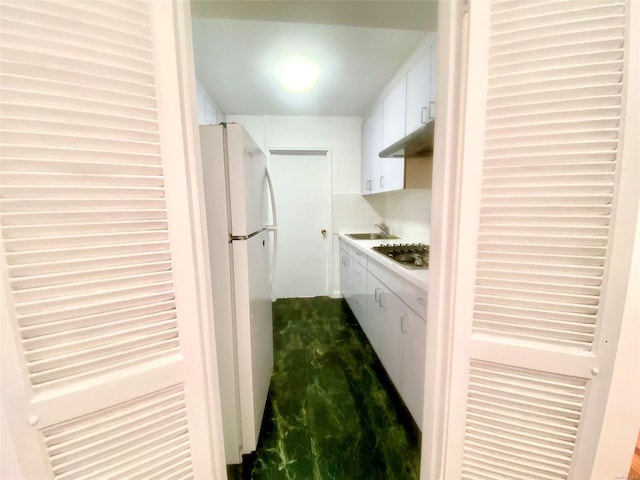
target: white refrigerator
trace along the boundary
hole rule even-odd
[[[273,365],[273,343],[271,287],[276,249],[275,203],[265,155],[240,124],[220,124],[200,127],[200,131],[214,314],[214,323],[220,384],[226,463],[241,463],[241,456],[255,450],[265,407]]]

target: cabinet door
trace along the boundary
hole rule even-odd
[[[340,279],[341,291],[344,298],[348,303],[350,299],[351,295],[349,267],[350,256],[342,248],[340,251]]]
[[[367,310],[368,316],[367,323],[368,331],[366,332],[369,340],[379,358],[382,358],[382,326],[385,309],[380,304],[380,294],[385,290],[384,286],[373,274],[369,273],[367,283],[368,287],[367,300]]]
[[[367,283],[367,272],[366,268],[358,263],[353,257],[349,256],[349,278],[351,306],[353,312],[364,331],[367,330],[366,322],[367,318],[367,307],[366,303]]]
[[[362,180],[361,189],[363,196],[381,191],[378,187],[381,174],[381,165],[382,159],[378,156],[382,148],[383,107],[381,103],[363,123],[362,136]]]
[[[401,139],[405,136],[406,108],[406,100],[407,88],[406,77],[403,78],[386,97],[383,103],[383,120],[382,143],[382,149],[386,148]]]
[[[418,129],[424,124],[428,122],[431,81],[431,66],[432,62],[431,53],[431,49],[428,49],[418,60],[407,74],[406,113],[406,133],[408,134]]]
[[[402,355],[403,341],[401,329],[401,317],[403,313],[402,303],[398,297],[390,291],[387,287],[383,286],[382,290],[379,294],[379,302],[380,306],[383,310],[383,317],[381,329],[382,341],[382,350],[381,361],[398,392],[401,392],[402,378]]]
[[[405,403],[417,424],[421,428],[423,417],[424,378],[426,347],[426,322],[408,307],[403,304],[403,312],[400,319],[402,335],[402,385],[401,394]]]
[[[405,184],[405,159],[401,157],[382,158],[382,173],[379,178],[378,185],[379,190],[384,192],[403,189]]]

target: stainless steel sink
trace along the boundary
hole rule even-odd
[[[392,234],[376,233],[354,233],[345,235],[355,240],[392,240],[398,239],[402,238]]]

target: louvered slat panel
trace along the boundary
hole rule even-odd
[[[128,196],[130,202],[134,202],[138,199],[155,199],[164,197],[164,189],[160,187],[132,187],[130,186],[122,187],[100,186],[87,188],[82,186],[55,186],[39,185],[35,186],[29,185],[8,185],[3,188],[6,198],[16,199],[19,198],[32,198],[39,195],[44,198],[56,199],[59,198],[72,198],[81,199],[89,197],[96,198],[100,198],[104,197],[121,199]],[[137,167],[131,166],[123,165],[123,170],[126,174],[132,171],[140,172]],[[42,170],[51,169],[50,162],[45,160],[46,165],[41,166]],[[98,171],[101,166],[97,166]]]
[[[67,109],[105,115],[128,117],[150,120],[154,118],[155,112],[153,100],[139,101],[139,99],[130,94],[127,99],[128,103],[120,103],[109,101],[123,98],[121,93],[102,89],[79,88],[78,93],[73,96],[64,94],[64,86],[73,91],[76,87],[69,84],[45,81],[41,82],[42,90],[28,89],[28,85],[19,85],[13,88],[7,87],[3,89],[2,96],[3,101],[10,105],[20,104],[50,108]],[[54,87],[49,90],[44,89],[46,84]],[[31,87],[35,87],[35,82],[30,82]],[[69,64],[62,67],[70,68]],[[91,95],[92,90],[96,95]],[[137,106],[136,101],[141,104]]]
[[[88,100],[104,98],[109,98],[123,105],[130,105],[142,108],[156,108],[156,100],[147,94],[136,95],[124,90],[116,90],[91,86],[79,85],[75,83],[63,82],[52,79],[41,80],[14,74],[15,75],[2,75],[1,79],[4,86],[8,91],[10,89],[23,95],[28,95],[28,92],[47,92],[51,95],[55,95],[64,96],[66,92],[73,88],[75,98]],[[14,96],[19,95],[16,92]]]
[[[178,333],[157,112],[149,5],[124,2],[3,2],[0,56],[2,63],[2,153],[0,185],[0,224],[26,366],[33,387],[38,391],[61,387],[163,358],[171,358],[179,353]]]
[[[138,253],[147,253],[151,251],[166,251],[170,248],[165,238],[163,241],[155,242],[139,242],[127,244],[115,244],[104,246],[92,246],[81,248],[59,249],[51,249],[36,251],[22,251],[8,254],[7,257],[9,267],[16,265],[34,264],[66,260],[73,261],[107,257],[115,255],[124,255]]]
[[[30,324],[25,324],[21,331],[25,342],[34,337],[49,335],[55,335],[59,333],[72,332],[77,328],[81,333],[87,329],[97,329],[111,325],[127,325],[127,322],[131,322],[128,326],[134,326],[140,323],[144,323],[150,317],[157,321],[164,321],[171,318],[175,318],[175,302],[170,298],[163,301],[159,301],[149,304],[143,304],[136,306],[126,306],[122,308],[106,312],[53,321],[34,322]]]
[[[59,1],[37,2],[17,2],[4,2],[5,16],[15,20],[22,20],[39,25],[54,25],[59,24],[62,31],[81,32],[98,39],[105,40],[104,44],[113,41],[120,43],[134,45],[151,49],[149,17],[144,15],[139,15],[140,22],[130,22],[129,17],[121,18],[116,18],[106,15],[98,15],[86,9],[85,5],[72,6],[67,2]]]
[[[127,57],[144,63],[148,62],[149,53],[148,49],[140,48],[135,42],[130,44],[114,42],[105,42],[81,30],[74,29],[74,31],[62,31],[49,25],[39,24],[33,22],[32,18],[24,16],[22,20],[14,19],[5,19],[2,24],[4,34],[18,36],[16,35],[27,36],[34,39],[44,40],[55,37],[57,42],[73,45],[82,45],[85,47],[92,48],[98,53],[105,53],[111,55],[117,55],[121,57]]]
[[[111,289],[128,287],[133,288],[151,283],[171,281],[172,275],[170,270],[153,272],[137,275],[132,275],[127,271],[125,275],[117,276],[113,275],[107,278],[86,280],[82,282],[72,282],[65,284],[55,286],[49,285],[37,288],[23,289],[16,292],[16,299],[20,302],[26,304],[30,302],[41,302],[44,300],[66,297],[72,294],[76,296],[102,292]]]
[[[9,171],[3,174],[3,183],[7,185],[19,185],[68,186],[80,185],[105,186],[158,187],[164,186],[162,177],[135,175],[98,175],[90,174],[35,172],[30,172],[27,177],[23,172],[17,173]]]
[[[191,461],[184,394],[181,386],[176,386],[86,416],[46,428],[41,432],[50,458],[56,480],[88,478],[133,478],[134,473],[151,479],[154,473],[168,468],[172,465],[186,474],[191,474]]]
[[[99,150],[105,152],[111,152],[115,154],[121,151],[127,152],[140,153],[155,154],[159,153],[159,145],[155,143],[143,142],[138,142],[125,139],[90,137],[80,136],[80,131],[76,136],[72,135],[65,135],[43,134],[30,132],[12,131],[9,122],[5,122],[6,128],[1,137],[4,144],[6,138],[11,138],[12,143],[27,146],[31,144],[44,144],[53,147],[63,147],[72,143],[78,148],[85,149]]]
[[[608,245],[608,229],[612,207],[621,106],[625,10],[623,1],[613,1],[594,4],[587,2],[561,2],[522,4],[492,3],[488,91],[476,288],[473,331],[477,334],[502,337],[572,349],[590,350],[594,339],[604,261]]]
[[[175,312],[163,312],[159,315],[154,315],[128,320],[129,324],[115,323],[116,333],[111,329],[109,324],[105,325],[99,325],[67,331],[63,331],[48,335],[43,335],[31,338],[25,338],[24,344],[29,356],[34,359],[41,359],[47,356],[62,352],[65,349],[76,351],[105,344],[114,340],[132,338],[156,332],[175,329]],[[121,330],[117,327],[126,327]],[[55,343],[53,347],[48,345]]]
[[[464,454],[462,470],[465,478],[482,478],[487,475],[497,478],[566,478],[570,468],[586,386],[586,381],[569,377],[474,361],[471,365]]]
[[[36,159],[40,158],[62,160],[81,160],[89,158],[93,161],[102,161],[118,163],[152,164],[156,165],[161,164],[161,157],[158,155],[124,152],[117,152],[117,155],[111,152],[107,152],[92,150],[74,148],[52,147],[45,145],[30,145],[26,146],[5,144],[0,146],[4,155],[8,158],[15,158]],[[80,123],[84,120],[79,119]]]
[[[157,143],[159,139],[157,132],[152,132],[146,133],[138,129],[130,130],[123,128],[109,128],[103,125],[99,126],[91,125],[78,125],[74,123],[59,121],[55,122],[29,119],[22,118],[21,115],[9,117],[5,114],[5,118],[11,118],[10,122],[13,128],[22,132],[35,133],[45,130],[54,134],[61,135],[67,135],[71,134],[105,138],[116,138],[143,141],[147,143]],[[0,79],[3,83],[5,79]]]
[[[56,249],[64,248],[122,244],[128,244],[136,242],[160,242],[166,239],[166,232],[161,230],[151,230],[144,232],[120,232],[100,234],[59,236],[30,238],[18,240],[5,240],[5,247],[7,252],[30,251],[44,250],[48,247]]]
[[[160,230],[167,230],[167,222],[163,219],[150,219],[152,220],[135,221],[107,222],[77,223],[56,223],[56,233],[62,236],[93,234],[105,234],[123,232],[138,232]],[[50,233],[50,228],[46,225],[4,225],[3,230],[4,238],[11,239],[29,239],[45,237]],[[120,190],[114,190],[114,195],[119,196]],[[3,187],[3,191],[9,190],[9,187]],[[98,194],[103,190],[95,189]],[[128,192],[133,189],[131,189],[122,190]]]
[[[83,274],[96,270],[107,268],[118,267],[135,266],[145,262],[159,262],[171,259],[169,250],[147,253],[138,253],[127,255],[113,255],[106,257],[92,259],[89,266],[85,260],[61,262],[57,261],[34,264],[27,264],[14,266],[9,269],[12,278],[21,278],[26,277],[31,278],[42,275],[61,274],[71,274],[75,272]]]
[[[125,93],[132,96],[153,96],[154,89],[152,85],[96,75],[90,72],[86,73],[75,72],[53,66],[36,65],[18,61],[13,62],[0,59],[0,67],[2,72],[12,71],[12,76],[20,79],[33,78],[43,78],[51,82],[55,82],[72,87],[85,87],[89,85],[96,91],[111,91]],[[107,122],[111,119],[111,124],[118,126],[122,123],[127,124],[128,118],[93,118],[94,122]],[[4,109],[6,116],[12,116],[19,115],[25,111],[8,103]],[[50,115],[69,115],[68,110],[50,111]],[[146,121],[145,125],[149,128],[156,128],[155,122]],[[39,106],[35,105],[30,107],[24,106],[28,113]],[[76,111],[73,116],[82,115],[82,111]],[[29,118],[33,118],[33,113],[25,115]]]

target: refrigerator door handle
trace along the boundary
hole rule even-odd
[[[273,222],[272,224],[266,226],[267,230],[274,232],[274,241],[272,257],[270,277],[270,284],[273,285],[273,281],[277,256],[277,239],[278,235],[277,228],[277,217],[275,197],[272,179],[268,168],[265,169],[265,174],[269,190],[271,207]]]

